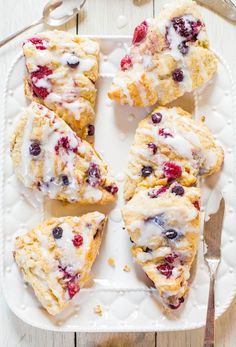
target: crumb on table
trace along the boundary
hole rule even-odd
[[[130,272],[130,267],[126,264],[123,269],[124,272]]]
[[[102,314],[103,314],[101,305],[96,305],[94,308],[94,313],[100,316],[102,316]]]
[[[114,267],[115,266],[115,262],[114,258],[110,257],[107,259],[108,266],[109,265]]]

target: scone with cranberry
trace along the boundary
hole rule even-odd
[[[196,2],[189,0],[180,0],[172,2],[164,7],[157,16],[158,17],[145,20],[135,28],[133,36],[132,44],[128,51],[126,56],[120,61],[120,70],[116,75],[114,79],[110,90],[108,94],[111,99],[123,104],[128,104],[134,106],[148,106],[153,105],[157,102],[162,106],[183,95],[186,92],[190,92],[203,85],[211,79],[215,73],[217,68],[217,60],[213,52],[209,50],[209,44],[203,20],[200,14]]]
[[[41,105],[34,102],[24,110],[12,136],[10,147],[12,159],[16,175],[23,183],[27,187],[39,191],[44,195],[52,199],[56,199],[69,202],[90,203],[102,203],[111,202],[115,200],[118,189],[113,178],[109,175],[107,165],[100,156],[90,144],[76,135],[67,124],[52,111]]]
[[[157,107],[150,115],[140,122],[136,132],[135,139],[130,151],[127,173],[124,190],[125,199],[128,200],[132,197],[136,189],[140,187],[151,187],[157,185],[166,185],[175,180],[185,186],[191,186],[195,184],[199,176],[208,176],[220,170],[223,161],[224,155],[222,148],[217,144],[209,130],[202,121],[194,120],[189,113],[180,108],[175,108]]]
[[[84,138],[94,134],[94,108],[96,96],[96,90],[95,83],[98,77],[98,61],[99,47],[97,42],[86,38],[82,38],[76,35],[66,32],[54,30],[46,32],[40,33],[28,39],[23,45],[23,51],[25,58],[26,67],[25,86],[25,93],[29,98],[46,106],[50,109],[54,111],[67,122],[78,135]]]
[[[177,183],[174,183],[168,187],[164,186],[157,186],[153,188],[141,190],[123,207],[123,216],[126,228],[133,243],[132,248],[132,254],[136,262],[141,265],[143,269],[148,276],[154,283],[160,295],[160,297],[164,305],[172,309],[178,308],[185,298],[188,291],[188,282],[190,275],[190,270],[196,254],[198,246],[200,223],[199,207],[200,191],[198,188],[186,188]]]
[[[16,262],[23,274],[24,280],[31,285],[38,299],[46,310],[52,315],[56,315],[66,308],[75,294],[78,293],[88,279],[91,268],[98,253],[101,242],[104,225],[106,221],[106,216],[98,212],[94,212],[78,217],[69,217],[53,218],[45,221],[24,235],[16,237],[14,256]]]

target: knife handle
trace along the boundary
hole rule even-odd
[[[207,316],[205,330],[204,344],[203,347],[214,347],[215,345],[214,332],[215,310],[215,297],[214,293],[215,281],[215,274],[211,272],[210,281],[209,294],[208,301]]]

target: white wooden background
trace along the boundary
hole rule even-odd
[[[112,334],[60,333],[46,332],[29,326],[22,322],[11,313],[0,292],[0,347],[47,347],[51,346],[62,347],[78,347],[82,346],[91,347],[170,347],[202,347],[203,329],[176,333],[146,333]],[[68,24],[64,29],[85,34],[131,34],[134,26],[146,17],[155,15],[167,0],[87,0],[83,13],[77,18]],[[43,7],[47,0],[0,0],[0,39],[37,19],[40,15]],[[207,23],[207,27],[213,48],[222,53],[228,62],[236,78],[235,60],[236,56],[236,26],[210,11],[202,7],[202,12]],[[216,323],[216,347],[236,347],[236,299],[228,311]],[[29,32],[0,50],[0,90],[2,95],[8,68],[14,58],[21,48],[21,40],[29,34]],[[121,15],[128,17],[128,24],[119,30],[116,18]],[[30,32],[36,32],[42,30],[43,26],[34,29]]]

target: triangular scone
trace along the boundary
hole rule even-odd
[[[175,108],[158,107],[150,115],[140,122],[136,132],[135,139],[130,151],[127,173],[124,190],[124,195],[126,200],[130,199],[133,195],[136,188],[141,186],[150,187],[159,184],[165,185],[170,183],[171,181],[176,180],[186,187],[195,184],[199,175],[204,176],[210,175],[218,171],[221,167],[224,155],[222,148],[218,146],[214,140],[213,136],[203,122],[192,119],[190,114],[180,108]]]
[[[52,199],[64,200],[69,202],[90,203],[104,203],[115,200],[115,196],[118,190],[113,178],[109,177],[107,166],[101,157],[89,143],[79,138],[61,118],[57,117],[54,112],[39,104],[33,102],[29,107],[24,110],[12,136],[10,148],[11,150],[11,155],[16,174],[26,187],[35,189]]]
[[[120,70],[115,77],[111,88],[108,94],[110,98],[117,101],[122,104],[129,104],[135,106],[147,106],[154,105],[157,101],[160,105],[164,105],[181,96],[186,92],[190,92],[210,80],[216,71],[217,67],[217,60],[213,52],[208,49],[208,41],[204,24],[195,2],[188,0],[179,0],[166,5],[162,11],[153,19],[147,19],[135,28],[132,44],[126,55],[121,61],[120,66]]]
[[[169,187],[159,186],[149,189],[141,190],[124,206],[122,211],[125,225],[133,243],[132,250],[133,257],[142,267],[148,276],[154,283],[164,304],[174,309],[179,307],[183,301],[188,291],[188,280],[190,276],[190,269],[196,253],[198,245],[200,221],[199,206],[200,190],[197,188],[187,188],[175,183]]]
[[[94,132],[94,107],[96,95],[96,88],[94,84],[98,77],[98,59],[99,47],[97,42],[86,38],[82,38],[78,36],[67,32],[54,30],[46,32],[40,33],[28,39],[23,45],[23,50],[27,71],[25,78],[25,93],[31,100],[39,102],[55,112],[66,121],[77,134],[83,138],[87,136],[92,136]]]
[[[101,242],[103,230],[106,218],[102,213],[96,212],[92,212],[79,217],[69,217],[53,218],[45,221],[24,235],[16,238],[14,254],[15,260],[21,271],[23,272],[24,280],[32,286],[37,297],[43,306],[50,314],[54,315],[59,313],[66,308],[72,298],[84,285],[88,278],[93,263],[98,253]]]

